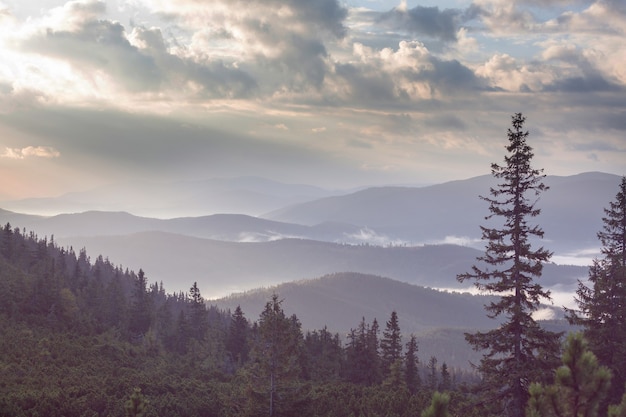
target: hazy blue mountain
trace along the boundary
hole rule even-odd
[[[137,270],[142,267],[152,281],[163,281],[168,290],[187,290],[194,281],[201,285],[206,295],[218,296],[266,285],[272,285],[301,279],[312,278],[335,272],[356,272],[380,275],[410,283],[441,288],[463,288],[468,286],[455,281],[456,274],[468,271],[482,252],[471,248],[453,245],[432,245],[420,247],[385,247],[366,245],[349,245],[301,239],[287,239],[268,242],[252,243],[225,242],[162,232],[143,232],[122,236],[111,236],[55,238],[60,245],[72,246],[76,249],[85,247],[92,258],[100,254],[107,255],[112,262]],[[547,265],[541,282],[547,286],[560,285],[567,288],[575,283],[577,278],[585,278],[588,270],[582,267]]]
[[[110,212],[96,211],[48,216],[25,215],[0,209],[0,224],[10,223],[30,231],[35,231],[40,237],[53,235],[57,238],[73,236],[100,236],[123,235],[152,231],[160,231],[217,240],[244,242],[268,241],[286,238],[303,238],[326,241],[337,241],[341,242],[358,241],[350,236],[359,236],[361,228],[353,225],[328,222],[313,226],[309,226],[285,223],[239,214],[218,214],[207,216],[160,219],[135,216],[126,212]]]
[[[484,225],[488,209],[487,203],[479,199],[479,195],[488,196],[490,187],[496,184],[491,174],[474,178],[419,188],[403,187],[383,187],[371,188],[346,195],[329,197],[299,204],[268,213],[262,217],[286,222],[313,225],[325,221],[343,222],[367,227],[380,236],[386,236],[393,240],[414,243],[452,241],[462,238],[469,242],[480,239],[479,225]],[[545,182],[551,189],[542,195],[538,206],[543,212],[536,220],[543,228],[551,250],[562,251],[579,250],[598,246],[596,234],[602,227],[603,208],[607,206],[617,193],[620,177],[615,175],[599,173],[585,173],[566,177],[548,176]]]
[[[43,218],[39,216],[30,217],[4,211],[0,212],[0,222],[10,221],[15,225],[36,231],[39,235],[74,236],[120,235],[148,231],[161,231],[226,241],[265,241],[283,238],[297,238],[346,243],[364,243],[376,245],[416,245],[426,243],[457,243],[482,248],[479,225],[485,225],[489,207],[477,196],[486,194],[495,181],[490,175],[425,187],[383,187],[371,188],[345,195],[316,199],[273,211],[262,218],[236,213],[190,217],[181,217],[165,220],[131,215],[127,213],[94,211]],[[599,247],[596,234],[602,226],[603,210],[614,197],[620,180],[618,176],[599,173],[586,173],[567,177],[548,177],[545,182],[552,188],[542,195],[539,203],[542,213],[536,220],[546,233],[544,245],[558,255]],[[161,202],[154,206],[168,204],[172,207],[198,207],[199,201],[210,197],[215,199],[215,204],[226,204],[230,199],[216,196],[215,190],[263,190],[283,196],[272,203],[276,205],[290,193],[310,191],[308,196],[325,191],[314,188],[287,185],[254,178],[242,178],[234,180],[213,180],[208,182],[184,183],[170,193],[160,194],[161,188],[153,188],[148,184],[143,188]],[[118,195],[107,200],[110,206],[119,201],[128,201],[127,206],[132,206],[134,200],[119,190],[111,189],[101,195]],[[295,195],[291,198],[305,198],[304,194]],[[189,198],[199,200],[190,203]]]
[[[211,301],[208,303],[233,311],[239,304],[248,319],[256,320],[274,292],[283,300],[283,308],[287,314],[296,314],[301,321],[303,329],[320,329],[325,326],[332,332],[345,336],[351,328],[356,328],[363,317],[370,323],[376,317],[382,330],[394,309],[398,314],[400,327],[406,342],[411,333],[418,335],[420,357],[425,363],[431,355],[447,361],[448,365],[467,368],[469,360],[477,362],[481,355],[473,351],[464,340],[463,332],[478,329],[488,329],[498,325],[499,321],[486,318],[484,304],[490,301],[490,297],[456,293],[443,292],[368,274],[341,273],[310,280],[287,283],[273,287],[254,290]],[[556,318],[561,314],[559,309],[553,309]]]
[[[126,183],[103,186],[90,191],[70,193],[54,198],[37,198],[0,202],[0,207],[19,212],[43,214],[71,213],[87,211],[125,211],[141,215],[163,218],[170,218],[184,216],[200,216],[218,213],[231,213],[256,215],[288,205],[328,196],[337,193],[317,187],[301,184],[287,184],[256,177],[240,177],[238,178],[218,178],[206,180],[163,183],[157,182]]]

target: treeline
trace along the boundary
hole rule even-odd
[[[101,416],[124,415],[124,404],[138,387],[149,416],[247,416],[266,415],[335,416],[384,415],[416,416],[429,405],[432,393],[438,390],[453,392],[451,407],[458,408],[466,405],[470,384],[478,380],[472,372],[448,368],[444,359],[432,357],[420,362],[416,336],[402,337],[397,314],[393,312],[381,330],[376,318],[370,324],[364,319],[346,335],[333,334],[326,329],[303,331],[296,315],[287,315],[283,310],[280,298],[275,294],[255,320],[248,319],[242,310],[222,311],[206,304],[195,282],[187,293],[167,294],[161,283],[149,283],[145,273],[125,270],[99,255],[93,263],[83,248],[77,253],[71,248],[60,248],[52,238],[42,238],[7,224],[0,231],[0,416]]]

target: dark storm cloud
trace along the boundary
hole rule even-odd
[[[456,37],[462,15],[462,11],[457,9],[448,9],[440,10],[438,6],[431,7],[415,6],[417,7],[407,10],[395,8],[388,12],[383,13],[377,20],[379,24],[390,29],[407,31],[419,35],[440,39],[444,41],[456,41]]]

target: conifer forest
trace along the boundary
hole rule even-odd
[[[371,417],[464,416],[558,417],[626,416],[626,176],[622,180],[613,200],[606,201],[602,228],[597,235],[601,254],[589,268],[588,281],[578,283],[575,307],[564,312],[574,331],[566,334],[545,329],[532,315],[551,294],[540,286],[542,269],[553,253],[542,244],[543,228],[534,222],[541,209],[541,195],[550,191],[543,183],[543,170],[534,167],[523,114],[513,114],[503,163],[490,166],[498,185],[481,195],[490,225],[481,227],[485,251],[475,267],[456,278],[497,297],[485,307],[485,315],[501,318],[501,325],[489,331],[465,334],[466,342],[483,357],[468,370],[451,367],[447,357],[422,357],[415,335],[402,332],[398,314],[357,322],[347,334],[333,333],[326,328],[303,329],[297,313],[284,311],[282,294],[273,294],[261,311],[221,310],[206,301],[194,277],[189,277],[189,291],[170,294],[162,283],[150,281],[150,271],[123,269],[101,255],[92,259],[86,250],[59,246],[52,236],[40,236],[15,224],[5,224],[0,231],[0,417],[117,417],[128,416],[197,417]]]

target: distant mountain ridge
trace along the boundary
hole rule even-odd
[[[481,239],[479,225],[484,225],[488,209],[487,203],[479,199],[479,195],[488,196],[490,187],[496,186],[496,179],[489,175],[418,188],[402,187],[382,187],[370,188],[347,195],[328,197],[295,205],[265,214],[265,218],[285,222],[311,225],[324,221],[344,222],[368,227],[378,233],[414,244],[428,242],[440,242],[453,237],[465,237],[469,240]],[[602,227],[603,208],[607,206],[617,193],[620,177],[616,175],[592,172],[565,177],[547,176],[544,182],[551,188],[541,195],[537,207],[543,211],[535,221],[544,228],[546,238],[556,251],[567,251],[598,246],[596,234]]]
[[[194,181],[183,181],[164,183],[148,182],[116,184],[100,187],[89,191],[69,193],[58,197],[46,198],[34,198],[0,202],[0,207],[14,211],[49,215],[59,213],[72,213],[90,211],[125,211],[153,217],[166,218],[185,216],[201,216],[222,213],[231,213],[256,215],[297,203],[337,194],[338,192],[304,184],[288,184],[257,177],[220,178]],[[124,202],[124,207],[119,207],[120,201]]]
[[[443,288],[466,288],[456,281],[456,274],[469,271],[481,252],[472,248],[455,245],[429,245],[421,247],[384,247],[368,245],[349,245],[302,239],[285,239],[267,242],[250,243],[218,241],[162,232],[143,232],[124,236],[114,236],[54,238],[59,244],[86,247],[90,256],[105,255],[116,264],[120,264],[135,270],[143,268],[151,281],[162,281],[173,290],[187,290],[192,282],[197,281],[208,295],[213,297],[263,286],[316,277],[338,272],[353,272],[375,274],[418,285]],[[549,286],[560,285],[567,287],[575,284],[577,279],[586,277],[588,268],[573,266],[560,266],[548,264],[543,272],[542,283]]]
[[[479,195],[488,195],[489,189],[496,182],[490,175],[425,187],[373,187],[345,195],[325,197],[287,206],[258,217],[235,213],[162,219],[134,216],[126,212],[111,212],[93,211],[48,217],[30,216],[0,210],[0,223],[10,221],[17,226],[36,231],[39,235],[75,236],[119,235],[150,231],[161,231],[211,239],[230,241],[269,241],[284,238],[298,238],[343,243],[362,243],[378,245],[417,245],[427,243],[459,243],[480,247],[480,225],[488,224],[484,219],[488,211],[487,204],[479,199]],[[535,221],[545,230],[545,246],[559,254],[599,247],[596,234],[602,227],[603,208],[614,198],[620,179],[617,175],[598,173],[584,173],[566,177],[548,176],[545,181],[551,188],[540,197],[538,206],[543,212]],[[168,200],[175,201],[175,195],[168,195]],[[276,185],[267,189],[286,189]]]
[[[54,215],[49,217],[16,213],[0,209],[0,223],[4,224],[8,222],[43,236],[69,237],[82,236],[118,236],[144,232],[159,231],[209,239],[236,242],[246,242],[269,241],[285,238],[305,238],[324,241],[350,241],[350,236],[357,236],[362,229],[357,226],[335,222],[327,222],[312,226],[293,224],[264,219],[241,214],[219,214],[197,217],[187,217],[168,219],[159,219],[135,216],[126,212],[113,212],[91,211],[79,213]]]
[[[49,217],[27,215],[0,210],[0,223],[35,231],[40,237],[53,235],[61,244],[77,249],[85,247],[93,258],[101,253],[115,263],[135,269],[143,268],[153,280],[165,281],[167,288],[187,289],[191,281],[203,282],[212,295],[345,271],[382,275],[405,282],[436,287],[461,288],[455,279],[456,274],[467,271],[482,252],[466,247],[440,246],[446,242],[481,248],[480,229],[488,212],[487,204],[477,196],[488,194],[495,181],[490,175],[425,187],[375,187],[340,196],[325,197],[275,210],[263,218],[239,214],[220,214],[208,216],[161,219],[135,216],[125,212],[109,212],[93,211]],[[559,254],[598,248],[596,234],[602,227],[603,210],[615,196],[620,177],[598,172],[564,177],[548,176],[545,181],[552,189],[543,194],[537,206],[544,212],[535,221],[546,231],[545,241],[536,242]],[[578,278],[586,278],[587,268],[547,265],[542,280],[545,285],[560,285],[566,293]]]

